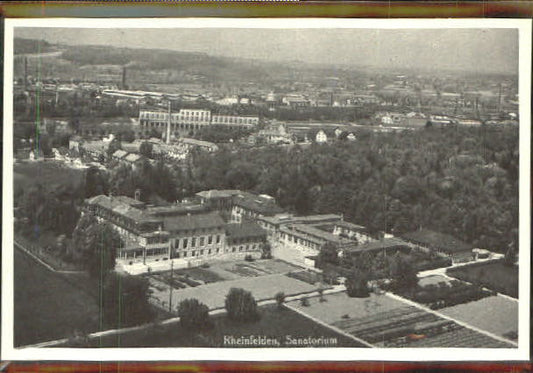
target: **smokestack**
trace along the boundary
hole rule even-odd
[[[122,89],[127,89],[126,80],[126,66],[123,66],[122,77]]]
[[[27,90],[28,80],[27,75],[28,77],[28,58],[26,57],[24,57],[24,86],[25,90]]]
[[[499,87],[498,104],[498,113],[500,113],[502,108],[502,85],[500,82]]]
[[[168,118],[166,132],[166,142],[168,145],[170,141],[170,137],[171,117],[171,103],[172,102],[168,101]]]

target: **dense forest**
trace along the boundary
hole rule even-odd
[[[427,128],[420,130],[386,134],[364,133],[358,136],[358,142],[337,142],[326,145],[313,145],[307,148],[296,146],[282,150],[278,147],[264,148],[241,152],[222,151],[215,156],[199,153],[194,158],[192,172],[192,189],[197,190],[215,188],[236,188],[270,194],[276,198],[282,206],[297,213],[343,213],[346,219],[370,228],[399,234],[422,227],[450,234],[480,247],[504,251],[509,243],[516,239],[518,223],[518,128],[484,127],[478,128]]]

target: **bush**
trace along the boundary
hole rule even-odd
[[[368,283],[366,274],[361,271],[355,270],[351,275],[347,277],[345,283],[347,294],[350,297],[357,297],[361,298],[368,297],[369,295]]]
[[[204,304],[193,298],[194,299],[186,299],[180,302],[178,309],[178,314],[180,318],[180,325],[184,328],[188,330],[193,330],[195,331],[208,329],[212,327],[212,324],[209,318],[209,312],[208,307]]]
[[[250,292],[240,288],[231,288],[225,299],[225,306],[229,318],[233,320],[246,322],[257,320],[260,316],[257,308],[257,304],[253,296]]]
[[[275,299],[279,309],[283,308],[283,304],[285,300],[285,296],[284,292],[278,292],[277,294],[276,292]]]

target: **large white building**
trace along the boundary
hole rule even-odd
[[[254,128],[259,122],[258,116],[245,116],[223,115],[212,114],[210,110],[198,109],[181,109],[176,113],[170,113],[170,133],[185,133],[197,131],[207,126],[214,125],[226,126],[230,128]],[[153,110],[141,110],[139,114],[139,119],[140,125],[148,129],[153,128],[166,133],[166,128],[169,123],[169,112]]]

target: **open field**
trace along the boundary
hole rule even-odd
[[[497,335],[504,336],[509,333],[518,332],[518,302],[499,296],[492,296],[471,302],[441,309],[438,311],[442,314],[467,323],[480,329],[488,331]]]
[[[279,341],[279,346],[269,346],[274,347],[286,346],[286,336],[299,337],[317,337],[332,338],[337,342],[329,347],[365,347],[357,342],[330,329],[315,323],[311,320],[287,308],[278,309],[276,305],[267,305],[259,308],[261,316],[260,320],[254,322],[244,323],[233,322],[224,315],[219,315],[212,317],[214,324],[213,329],[200,333],[196,333],[184,330],[179,323],[175,323],[167,325],[155,325],[145,330],[132,332],[117,336],[109,336],[92,339],[80,347],[240,347],[224,344],[224,336],[244,337],[255,336],[264,336]],[[292,346],[296,347],[306,347],[304,346]]]
[[[326,302],[320,302],[317,297],[309,299],[309,306],[305,306],[298,302],[288,302],[291,306],[307,314],[372,344],[378,347],[421,347],[425,346],[446,347],[482,347],[491,348],[512,347],[512,346],[462,326],[452,321],[391,298],[386,295],[372,295],[367,298],[349,298],[344,292],[324,296]]]
[[[449,276],[457,278],[461,280],[473,283],[480,283],[485,287],[490,289],[510,296],[518,299],[518,266],[508,266],[503,263],[503,261],[496,261],[463,266],[455,268],[448,269],[447,273]]]
[[[266,276],[245,278],[213,283],[201,286],[184,288],[179,290],[174,290],[172,296],[172,307],[174,310],[183,299],[194,298],[207,305],[210,309],[223,308],[224,304],[225,298],[231,288],[242,288],[251,292],[257,301],[274,298],[276,293],[282,291],[286,296],[316,291],[316,287],[299,280],[293,279],[281,274],[275,274]],[[169,291],[168,286],[162,286],[154,287],[153,282],[151,277],[152,291],[152,296],[160,306],[164,308],[168,307],[169,295]]]
[[[49,271],[22,252],[14,250],[14,345],[18,346],[37,343],[73,335],[75,331],[86,332],[93,332],[98,330],[98,309],[95,299],[73,285],[60,275]]]
[[[67,185],[78,185],[84,180],[84,170],[70,168],[57,161],[47,160],[48,161],[32,162],[18,163],[14,165],[14,182],[16,187],[23,189],[39,183],[44,187],[46,191],[51,191],[59,187],[63,187]]]

